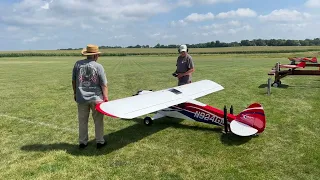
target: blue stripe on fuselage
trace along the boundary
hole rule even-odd
[[[219,126],[223,126],[224,124],[224,119],[219,117],[215,118],[215,120],[221,122],[221,123],[216,122],[209,119],[209,120],[202,119],[198,117],[196,117],[194,112],[190,112],[183,109],[180,109],[172,107],[170,108],[174,109],[178,110],[176,111],[196,121],[205,123],[209,124],[213,124]]]

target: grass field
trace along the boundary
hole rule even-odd
[[[210,54],[208,55],[217,54],[259,54],[263,53],[267,54],[274,53],[305,53],[309,52],[308,55],[315,56],[319,55],[320,46],[244,46],[242,47],[231,47],[209,48],[190,48],[190,54],[196,55],[203,54],[201,55]],[[163,56],[172,55],[177,56],[177,48],[111,48],[109,49],[101,49],[101,56],[117,56],[140,55],[159,55]],[[0,57],[10,57],[33,56],[80,56],[80,50],[27,50],[25,51],[0,51]]]
[[[105,136],[109,145],[101,150],[95,150],[93,121],[90,116],[89,133],[91,142],[86,150],[78,150],[77,112],[71,85],[71,72],[73,65],[80,57],[25,57],[0,59],[0,131],[1,137],[0,146],[0,179],[246,179],[318,179],[320,175],[320,151],[319,147],[320,117],[319,109],[320,105],[320,76],[287,77],[282,80],[283,88],[272,88],[272,95],[267,97],[265,86],[268,77],[267,73],[277,62],[288,63],[287,54],[283,56],[277,55],[234,56],[230,55],[200,56],[193,56],[196,68],[192,81],[210,79],[224,86],[225,90],[197,99],[218,108],[234,105],[234,112],[238,113],[253,102],[259,102],[264,106],[267,119],[267,126],[264,133],[255,138],[241,138],[230,135],[223,135],[218,127],[191,121],[165,118],[157,121],[150,128],[144,125],[142,119],[124,120],[105,117]],[[149,89],[158,90],[176,85],[176,79],[170,75],[174,71],[176,57],[133,57],[102,57],[98,60],[105,68],[109,84],[109,99],[115,99],[130,96],[141,89]]]

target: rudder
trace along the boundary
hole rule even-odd
[[[261,104],[257,103],[253,103],[240,113],[237,115],[235,120],[239,122],[243,123],[254,128],[258,130],[258,133],[260,133],[264,131],[266,124],[266,120],[264,110]]]

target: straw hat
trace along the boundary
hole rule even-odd
[[[97,45],[89,44],[88,44],[86,48],[85,48],[81,51],[82,55],[92,55],[99,54],[102,52],[99,52],[99,47]]]

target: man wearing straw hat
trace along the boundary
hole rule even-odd
[[[96,144],[98,149],[106,145],[103,135],[104,135],[104,124],[103,119],[104,115],[99,112],[95,109],[96,104],[100,103],[104,101],[108,101],[108,93],[107,80],[104,69],[102,65],[96,62],[100,54],[98,46],[90,44],[86,48],[81,51],[82,55],[87,56],[87,58],[82,60],[77,61],[74,66],[72,73],[72,82],[74,94],[74,99],[77,103],[78,108],[79,138],[79,148],[83,148],[87,147],[88,139],[88,121],[90,112],[90,108],[91,109],[94,122],[95,126],[95,132]]]

